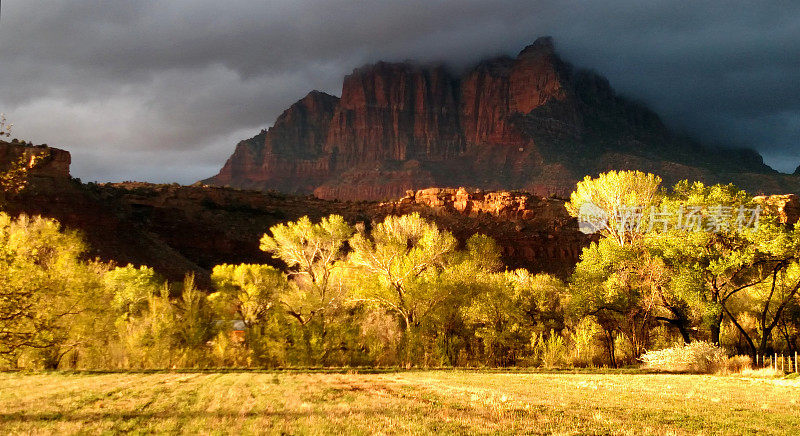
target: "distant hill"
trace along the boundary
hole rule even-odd
[[[668,184],[685,178],[713,183],[735,183],[753,193],[800,193],[800,173],[781,174],[768,167],[756,151],[744,149],[713,149],[670,131],[652,110],[616,94],[606,79],[593,72],[572,67],[557,56],[552,39],[544,37],[522,50],[516,58],[502,57],[483,61],[462,75],[454,75],[444,67],[382,62],[356,69],[344,79],[341,99],[315,90],[286,110],[270,129],[240,143],[218,174],[201,182],[206,184],[298,194],[313,194],[323,199],[378,200],[401,197],[406,190],[433,186],[523,190],[541,195],[568,195],[578,179],[613,169],[636,169],[660,174]]]

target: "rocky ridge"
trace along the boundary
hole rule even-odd
[[[479,193],[463,190],[425,189],[394,203],[326,201],[314,197],[205,186],[159,185],[135,182],[98,184],[83,184],[71,178],[68,171],[69,152],[47,147],[30,147],[0,142],[0,151],[16,157],[21,153],[42,152],[54,158],[42,170],[30,173],[28,188],[4,204],[5,212],[35,214],[55,218],[68,228],[80,230],[91,247],[88,257],[124,264],[149,265],[171,280],[180,280],[187,273],[195,274],[201,286],[210,287],[209,272],[214,265],[225,263],[275,263],[274,259],[259,249],[259,239],[273,225],[307,216],[315,220],[333,213],[342,215],[351,223],[370,223],[381,220],[387,215],[417,212],[451,232],[462,242],[476,233],[488,234],[502,246],[505,264],[511,268],[522,267],[563,276],[568,275],[577,260],[580,249],[592,240],[577,231],[577,223],[566,213],[561,200],[540,198],[526,193],[494,192]]]

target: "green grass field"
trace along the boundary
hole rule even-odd
[[[93,433],[286,434],[483,434],[555,433],[564,434],[741,434],[745,433],[800,434],[800,382],[796,379],[752,379],[730,376],[673,375],[655,374],[487,373],[452,371],[423,371],[372,374],[272,373],[244,372],[214,373],[106,373],[102,374],[38,373],[0,373],[0,433],[53,434]]]

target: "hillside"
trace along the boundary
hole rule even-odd
[[[37,214],[58,219],[64,226],[82,231],[91,247],[89,256],[124,264],[149,265],[172,280],[180,280],[186,272],[195,272],[201,285],[208,286],[211,267],[223,263],[269,263],[274,261],[258,248],[260,238],[272,225],[309,215],[314,220],[333,213],[342,215],[351,223],[363,222],[367,225],[390,214],[418,212],[453,233],[462,241],[476,233],[484,233],[496,239],[503,248],[505,262],[510,267],[523,267],[565,276],[573,268],[582,247],[591,239],[578,232],[576,221],[568,216],[561,200],[540,198],[526,193],[468,193],[464,191],[432,189],[421,191],[393,203],[325,201],[311,196],[290,195],[214,187],[149,184],[145,183],[83,184],[69,176],[70,155],[67,151],[46,147],[32,147],[0,141],[0,163],[14,162],[21,153],[49,155],[31,174],[28,188],[5,205],[5,210],[13,214],[20,213]]]
[[[314,195],[323,199],[382,200],[400,197],[407,190],[435,186],[527,191],[541,196],[569,194],[578,179],[612,169],[636,169],[660,174],[669,184],[686,178],[710,183],[733,182],[754,193],[800,193],[800,177],[778,173],[764,164],[760,155],[753,150],[716,150],[670,131],[654,112],[642,105],[617,95],[606,79],[593,72],[570,66],[557,55],[551,38],[540,38],[513,58],[500,57],[484,61],[459,76],[442,66],[381,62],[356,69],[344,79],[340,98],[314,90],[282,113],[271,128],[241,142],[218,174],[201,182],[210,185]]]

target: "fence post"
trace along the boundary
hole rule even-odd
[[[785,360],[783,352],[781,355],[781,371],[784,372],[785,372]]]
[[[794,365],[794,372],[796,373],[800,372],[799,370],[798,372],[798,355],[797,351],[795,351],[794,356],[795,356]]]
[[[778,369],[777,362],[777,354],[776,351],[774,354],[773,367],[776,371]]]

